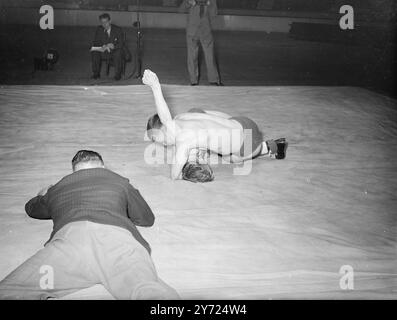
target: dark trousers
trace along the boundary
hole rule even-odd
[[[115,68],[115,75],[116,77],[121,76],[122,70],[122,50],[120,49],[115,49],[117,50],[113,50],[111,53],[105,52],[106,53],[96,52],[91,52],[92,64],[92,70],[94,75],[98,75],[99,76],[101,71],[102,61],[104,59],[111,59],[113,60],[113,64]]]
[[[187,34],[187,60],[188,70],[190,78],[190,83],[197,83],[199,76],[199,61],[198,63],[199,44],[201,43],[203,49],[205,61],[207,69],[207,78],[210,83],[216,83],[220,81],[218,70],[216,64],[214,52],[214,41],[212,35],[207,33],[203,35],[199,33],[198,35],[192,36]]]

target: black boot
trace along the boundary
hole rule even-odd
[[[266,141],[266,144],[270,153],[270,157],[275,156],[276,159],[284,159],[286,156],[286,152],[288,145],[288,143],[285,138],[280,138],[276,140],[270,140]]]

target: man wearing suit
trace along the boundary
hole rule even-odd
[[[66,176],[53,186],[43,189],[38,195],[26,203],[25,210],[30,217],[37,219],[51,219],[53,223],[53,232],[44,247],[0,282],[0,299],[41,299],[58,298],[100,283],[117,299],[178,299],[179,297],[175,290],[163,282],[158,276],[150,256],[150,247],[135,226],[152,227],[155,218],[150,208],[138,190],[133,187],[127,179],[105,168],[101,155],[94,151],[80,150],[72,159],[73,173]]]
[[[102,47],[101,51],[91,51],[92,63],[93,79],[97,79],[100,78],[101,66],[102,58],[112,58],[114,63],[115,69],[115,80],[121,80],[122,65],[124,41],[123,29],[111,23],[111,19],[109,14],[105,13],[99,16],[99,18],[101,25],[97,27],[93,44],[94,47]]]
[[[188,10],[188,18],[186,34],[187,44],[187,62],[190,80],[191,85],[197,85],[199,80],[198,54],[199,50],[199,44],[200,42],[204,52],[204,54],[207,70],[207,75],[209,83],[215,85],[222,85],[220,79],[214,55],[214,42],[211,29],[211,23],[210,18],[217,16],[217,7],[216,0],[183,0],[180,9],[184,11]]]

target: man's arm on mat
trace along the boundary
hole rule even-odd
[[[182,177],[182,170],[187,161],[189,156],[189,152],[191,148],[191,144],[189,143],[177,143],[175,150],[174,156],[174,160],[171,167],[171,178],[174,180],[181,179]]]
[[[31,217],[37,219],[51,219],[51,217],[48,211],[47,203],[48,199],[48,195],[46,193],[43,197],[43,195],[39,195],[33,198],[26,203],[25,208],[26,213]]]
[[[130,183],[128,189],[128,206],[127,208],[128,216],[133,223],[138,226],[144,226],[148,227],[153,225],[155,218],[153,213],[151,209],[145,200],[140,194],[139,190],[135,189]]]

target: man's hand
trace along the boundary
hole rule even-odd
[[[107,45],[103,45],[102,48],[102,52],[110,51],[109,50],[108,48]]]
[[[102,48],[102,52],[104,52],[108,51],[110,54],[110,50],[111,50],[109,46],[109,44],[105,45],[103,45]]]
[[[155,86],[160,85],[159,80],[156,74],[150,70],[148,69],[147,68],[144,72],[142,80],[143,83],[151,87],[152,88]]]
[[[109,49],[114,50],[114,48],[115,48],[113,43],[108,43],[107,46]]]
[[[194,0],[188,0],[189,5],[194,6],[196,5],[196,1]]]
[[[38,192],[38,196],[43,196],[47,193],[48,189],[52,187],[52,185],[50,185],[48,186],[43,188]]]

